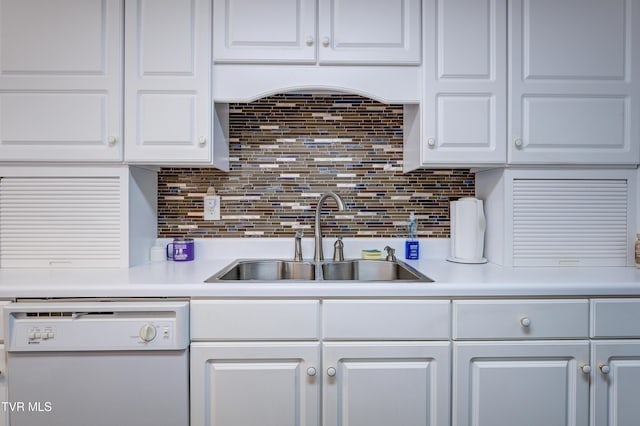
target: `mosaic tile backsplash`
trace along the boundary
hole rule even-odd
[[[297,230],[303,230],[306,236],[312,237],[315,209],[319,196],[326,191],[333,191],[341,195],[346,203],[346,210],[339,213],[332,199],[328,200],[323,211],[323,228],[325,236],[362,237],[407,237],[409,213],[415,211],[419,237],[449,237],[449,201],[474,194],[474,175],[468,170],[422,170],[402,174],[403,106],[384,104],[355,95],[313,94],[280,94],[253,102],[230,105],[230,173],[206,168],[162,168],[158,177],[158,237],[292,237]],[[204,195],[210,186],[221,196],[221,221],[205,221],[203,217]]]

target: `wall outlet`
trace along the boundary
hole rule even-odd
[[[205,195],[204,200],[204,220],[220,220],[220,196],[216,195]]]

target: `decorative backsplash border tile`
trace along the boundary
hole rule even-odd
[[[159,174],[158,201],[158,237],[284,237],[294,235],[297,230],[304,230],[306,235],[312,235],[316,203],[323,192],[333,191],[341,195],[346,203],[346,211],[339,212],[330,199],[323,210],[323,228],[325,235],[351,237],[406,237],[409,212],[415,212],[420,237],[449,237],[449,201],[466,196],[473,196],[475,187],[474,175],[468,170],[421,170],[402,174],[403,105],[388,105],[354,95],[312,94],[280,94],[253,102],[230,104],[230,173],[206,168],[162,168]],[[203,217],[204,196],[210,186],[215,188],[216,194],[221,196],[221,221],[205,221]]]

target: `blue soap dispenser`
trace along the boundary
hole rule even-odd
[[[419,242],[416,237],[416,225],[415,216],[414,212],[411,211],[409,221],[409,239],[405,241],[405,259],[410,260],[415,260],[419,259]]]

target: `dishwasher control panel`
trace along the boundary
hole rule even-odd
[[[71,306],[55,306],[41,302],[37,308],[22,306],[14,306],[8,317],[9,325],[8,330],[7,349],[11,351],[120,350],[157,350],[184,349],[189,345],[188,328],[188,301],[174,307],[166,302],[157,302],[154,310],[142,310],[153,308],[133,302],[123,307],[122,302],[116,305],[110,305],[103,301],[98,307],[85,305]]]
[[[49,327],[42,327],[36,326],[27,331],[29,332],[28,337],[29,341],[35,341],[52,339],[56,336],[53,327],[47,326]]]

